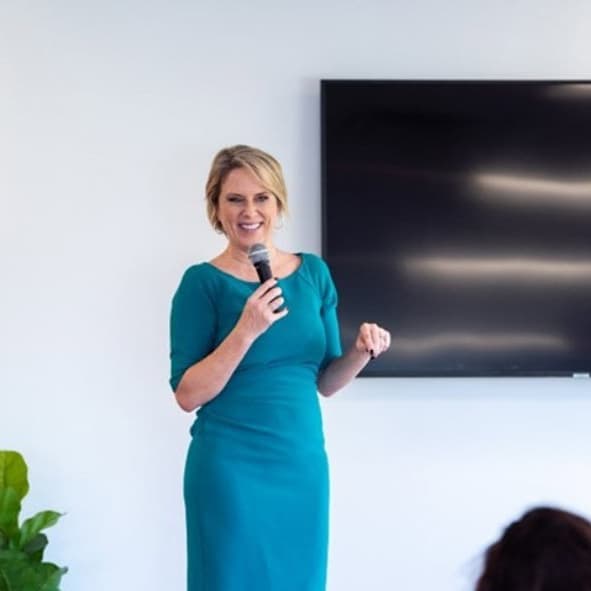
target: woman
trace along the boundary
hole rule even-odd
[[[283,252],[273,245],[273,233],[279,218],[287,212],[287,195],[281,168],[275,158],[256,148],[239,145],[222,150],[215,156],[206,186],[207,213],[215,230],[223,233],[229,241],[224,251],[212,260],[188,268],[173,299],[171,318],[171,385],[181,409],[190,412],[198,408],[186,464],[184,485],[187,527],[189,591],[321,591],[325,589],[328,523],[328,472],[317,392],[329,397],[352,380],[371,358],[382,354],[390,345],[390,333],[374,324],[363,324],[352,347],[342,355],[336,311],[337,297],[327,266],[318,256]],[[253,244],[263,244],[267,248],[274,277],[261,284],[247,254]]]
[[[537,507],[527,512],[519,519],[506,528],[500,540],[493,544],[487,551],[484,568],[477,584],[476,591],[591,591],[591,523],[579,515],[563,510],[551,507]]]

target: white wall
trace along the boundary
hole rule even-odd
[[[212,154],[221,146],[239,142],[256,144],[276,154],[284,165],[291,192],[292,220],[281,233],[280,244],[289,249],[320,252],[319,128],[319,79],[324,77],[395,78],[589,78],[591,5],[584,0],[458,0],[272,1],[230,2],[171,0],[78,2],[71,0],[0,2],[0,335],[0,447],[22,450],[31,466],[32,489],[24,512],[52,507],[68,513],[50,534],[48,557],[72,569],[64,580],[64,591],[183,591],[185,558],[181,479],[191,417],[176,408],[167,386],[169,300],[185,266],[212,256],[223,242],[207,227],[201,191]],[[323,405],[332,472],[332,521],[329,590],[469,590],[479,565],[479,554],[506,522],[536,502],[555,503],[591,515],[590,383],[565,379],[363,379]]]

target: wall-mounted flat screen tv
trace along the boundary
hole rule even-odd
[[[321,87],[322,248],[339,292],[339,312],[343,342],[350,343],[362,321],[374,321],[390,329],[393,339],[390,351],[369,364],[363,376],[582,376],[591,373],[591,81],[558,81],[322,80]]]

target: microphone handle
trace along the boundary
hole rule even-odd
[[[254,265],[261,284],[263,283],[272,277],[272,273],[269,262],[270,261],[264,260],[253,264]],[[279,308],[275,310],[275,313],[282,312],[286,306],[283,303]]]
[[[272,272],[268,261],[263,260],[254,264],[260,283],[263,283],[272,277]]]

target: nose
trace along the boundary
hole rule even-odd
[[[248,200],[247,200],[245,204],[245,206],[244,211],[245,215],[250,216],[256,213],[256,205],[254,201]]]

